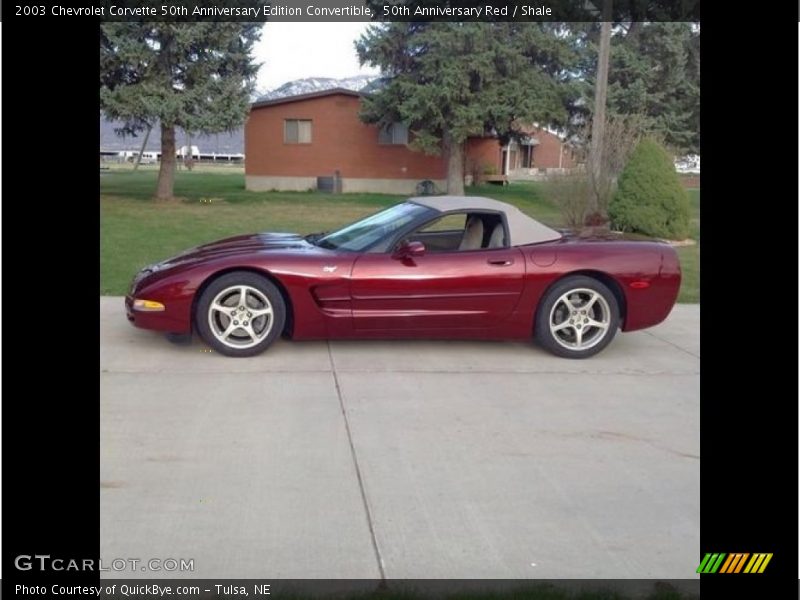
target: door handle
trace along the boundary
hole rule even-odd
[[[490,259],[486,262],[492,266],[509,266],[514,263],[514,259]]]

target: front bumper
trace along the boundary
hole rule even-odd
[[[175,311],[170,309],[170,305],[166,304],[166,310],[157,312],[149,311],[141,311],[134,308],[134,303],[135,297],[129,294],[125,298],[125,302],[126,316],[129,322],[135,326],[140,328],[173,333],[189,333],[191,328],[186,318],[174,316]]]

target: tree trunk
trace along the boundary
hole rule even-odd
[[[174,125],[167,125],[162,122],[161,127],[161,157],[159,174],[156,193],[156,199],[163,201],[173,199],[175,168],[176,164],[175,131]]]
[[[611,0],[604,0],[603,7],[603,21],[601,25],[596,81],[594,112],[592,124],[592,135],[590,151],[589,171],[591,184],[587,218],[595,218],[600,209],[599,202],[599,191],[602,175],[602,160],[606,115],[607,90],[610,46],[611,24],[610,20]]]
[[[451,195],[464,195],[464,142],[455,142],[449,134],[445,134],[443,140],[445,153],[447,160],[447,193]]]
[[[151,126],[148,126],[147,130],[138,155],[135,162],[133,169],[135,171],[137,170],[141,162],[142,156],[145,150],[152,128]]]

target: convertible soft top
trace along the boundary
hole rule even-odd
[[[521,212],[516,206],[485,197],[469,196],[425,196],[410,198],[409,201],[444,213],[456,211],[486,211],[501,212],[505,214],[509,232],[509,245],[515,246],[545,242],[559,239],[563,236],[558,232],[544,225]]]

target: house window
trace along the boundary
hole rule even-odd
[[[531,145],[524,145],[523,147],[522,164],[522,168],[528,168],[528,169],[533,167],[533,151],[534,147]]]
[[[380,128],[378,140],[379,144],[396,145],[406,145],[408,142],[408,129],[406,125],[398,122],[395,122]]]
[[[312,142],[312,120],[285,119],[284,138],[284,142],[288,144],[307,144]]]

